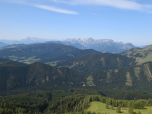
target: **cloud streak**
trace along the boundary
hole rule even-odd
[[[152,8],[152,6],[150,5],[146,5],[140,4],[136,2],[133,0],[49,0],[51,1],[59,3],[65,3],[71,5],[93,5],[104,6],[108,6],[117,8],[122,9],[132,10],[143,11],[150,11]]]
[[[43,9],[52,11],[60,13],[71,14],[76,14],[74,15],[78,14],[77,12],[63,9],[59,8],[46,5],[42,5],[43,3],[47,3],[49,4],[53,2],[54,3],[61,3],[71,5],[86,5],[103,6],[114,7],[114,8],[130,10],[142,11],[149,12],[151,13],[152,11],[152,5],[141,4],[136,2],[134,1],[136,0],[4,0],[7,1],[12,2],[25,3],[31,5],[32,3],[32,6]]]
[[[43,9],[56,12],[60,13],[71,14],[77,15],[78,13],[74,11],[67,10],[54,7],[50,6],[44,5],[33,4],[32,6]]]
[[[55,7],[54,7],[47,5],[43,5],[34,3],[29,3],[28,0],[6,0],[9,2],[21,4],[32,6],[38,8],[47,10],[56,12],[60,13],[69,14],[77,15],[78,13],[74,11],[63,9]],[[33,2],[34,0],[33,1],[31,0]],[[41,1],[42,0],[40,0],[40,1]]]

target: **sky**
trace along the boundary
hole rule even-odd
[[[0,39],[16,40],[20,40],[29,37],[35,37],[48,39],[52,39],[63,40],[69,38],[82,38],[105,39],[111,39],[115,41],[127,43],[131,43],[139,46],[152,44],[152,0],[0,0]]]

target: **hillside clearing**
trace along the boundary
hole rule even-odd
[[[118,114],[116,111],[117,106],[116,108],[115,106],[113,110],[112,110],[110,105],[108,110],[107,108],[106,110],[106,104],[103,103],[98,101],[93,101],[95,102],[91,102],[90,107],[86,110],[89,111],[103,114],[103,113],[107,112],[105,113],[112,114]],[[134,112],[139,112],[140,110],[141,114],[152,114],[152,107],[148,106],[150,107],[146,106],[145,109],[134,109]],[[122,107],[121,110],[122,114],[130,114],[128,112],[128,108],[124,107]]]

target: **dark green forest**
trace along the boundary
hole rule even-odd
[[[105,70],[112,69],[118,69],[127,67],[134,66],[136,65],[135,60],[136,59],[125,57],[127,56],[123,56],[119,54],[116,54],[104,53],[102,54],[89,54],[78,57],[77,58],[65,61],[62,61],[57,63],[57,67],[64,66],[65,66],[73,70],[75,70],[81,72],[93,72]]]
[[[144,97],[144,93],[137,91],[123,91],[130,96],[129,94],[131,93],[135,95],[140,93],[141,95],[138,99],[134,100],[129,99],[119,99],[119,100],[105,96],[101,95],[101,91],[96,90],[82,89],[76,89],[72,88],[74,89],[62,90],[56,90],[48,91],[50,90],[44,91],[36,91],[14,95],[0,97],[0,114],[52,114],[50,113],[58,114],[77,112],[79,112],[79,114],[91,114],[91,112],[86,112],[85,109],[89,107],[91,102],[94,101],[99,101],[103,103],[105,103],[107,108],[112,106],[115,107],[120,107],[118,106],[125,107],[131,107],[134,109],[142,109],[146,106],[152,106],[152,99],[147,99],[145,98]],[[152,98],[152,94],[150,92],[149,95]],[[140,100],[141,98],[142,97],[145,99]]]

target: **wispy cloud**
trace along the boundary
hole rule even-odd
[[[67,10],[54,7],[50,6],[44,5],[33,4],[32,6],[43,9],[52,11],[62,13],[69,14],[73,14],[77,15],[78,13],[74,11]]]
[[[136,0],[49,0],[51,1],[61,3],[65,3],[71,5],[93,5],[104,6],[108,6],[117,8],[122,9],[134,10],[141,11],[150,11],[152,9],[152,5],[148,5],[140,4],[136,2],[134,1]]]
[[[44,3],[53,3],[51,2],[58,3],[62,3],[70,5],[88,5],[103,6],[116,7],[114,8],[123,9],[132,10],[141,11],[152,12],[152,5],[142,4],[141,4],[135,1],[138,1],[136,0],[4,0],[7,1],[22,3],[25,3],[32,4],[32,6],[43,9],[57,12],[61,13],[72,14],[78,14],[77,12],[63,9],[59,8],[46,5],[41,5]]]
[[[32,3],[28,2],[28,0],[6,0],[9,2],[23,4],[35,7],[47,10],[56,12],[61,13],[68,14],[72,14],[77,15],[78,13],[74,11],[63,9],[51,6],[47,5],[44,5],[38,4],[34,1],[36,0],[31,0]],[[41,0],[38,1],[40,2]]]

